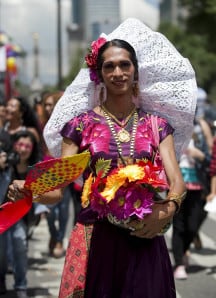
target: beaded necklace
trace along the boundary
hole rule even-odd
[[[101,106],[101,107],[104,113],[104,116],[108,115],[108,118],[113,119],[121,128],[117,134],[118,140],[122,143],[127,142],[125,143],[129,142],[131,137],[130,134],[125,128],[130,120],[134,114],[136,110],[136,107],[133,108],[133,109],[127,117],[121,121],[120,121],[112,114],[106,109],[104,105]]]
[[[117,145],[117,149],[120,157],[124,163],[125,163],[122,156],[122,148],[121,143],[130,141],[130,158],[133,158],[134,153],[135,137],[137,128],[138,120],[138,114],[135,108],[133,111],[133,114],[130,113],[130,117],[128,118],[127,123],[123,126],[125,127],[126,125],[133,116],[133,124],[131,136],[130,135],[128,131],[127,131],[123,128],[117,133],[114,127],[113,120],[112,122],[113,117],[111,117],[110,113],[108,114],[106,110],[105,110],[103,106],[100,107],[102,108],[104,115],[105,119],[111,131]],[[123,138],[123,135],[126,135],[127,137]],[[129,134],[129,139],[128,136]]]

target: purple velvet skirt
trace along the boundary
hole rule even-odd
[[[132,236],[130,236],[129,231],[123,229],[115,226],[105,221],[94,223],[93,233],[92,234],[87,270],[85,292],[84,297],[87,298],[175,298],[176,294],[172,268],[165,240],[163,236],[159,236],[152,239],[143,239]]]

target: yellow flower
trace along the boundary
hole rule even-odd
[[[143,178],[145,175],[143,168],[137,165],[127,165],[126,167],[120,168],[118,172],[107,177],[107,180],[106,185],[104,190],[101,194],[105,199],[106,197],[107,202],[109,202],[113,199],[114,199],[116,191],[125,183],[128,178],[129,183]]]
[[[136,165],[129,165],[125,167],[120,169],[118,173],[118,177],[119,176],[126,179],[126,178],[131,182],[138,180],[143,179],[145,175],[143,167],[141,167],[135,164]]]
[[[87,181],[85,181],[82,194],[81,199],[82,207],[85,208],[89,205],[89,196],[91,192],[91,186],[94,178],[93,177],[92,172],[86,180]]]
[[[100,194],[108,201],[106,202],[110,202],[113,198],[114,199],[116,191],[124,184],[125,180],[124,178],[119,179],[118,174],[114,174],[110,176],[107,179],[106,185],[104,191]]]

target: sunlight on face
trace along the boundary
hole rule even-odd
[[[104,61],[102,67],[102,74],[103,80],[108,90],[108,91],[112,92],[116,94],[122,93],[122,94],[126,93],[131,90],[134,82],[135,68],[130,58],[130,53],[125,49],[114,46],[104,51],[103,57]]]

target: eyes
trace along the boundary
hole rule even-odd
[[[121,69],[121,71],[129,71],[132,65],[133,65],[130,61],[126,60],[125,61],[121,61],[118,63],[108,62],[104,62],[104,64],[102,66],[102,71],[104,71],[106,73],[113,72],[116,68],[117,67]]]
[[[29,144],[21,142],[20,143],[19,141],[15,143],[15,148],[18,149],[24,148],[25,149],[28,151],[31,151],[33,147],[33,145],[31,144]]]

